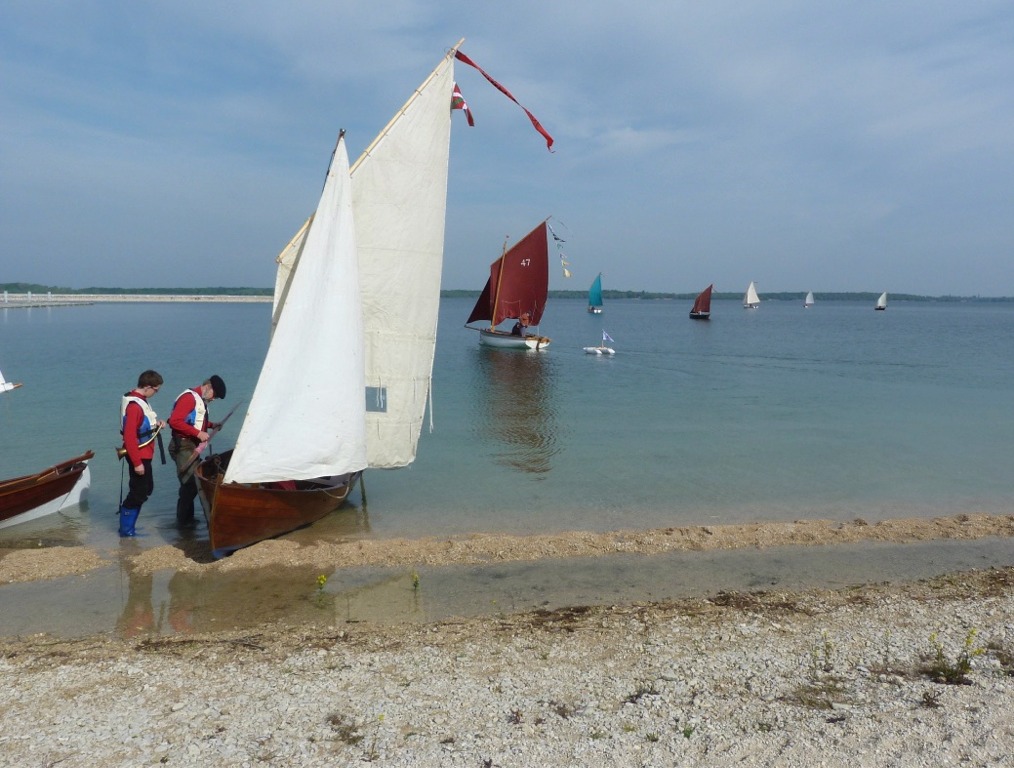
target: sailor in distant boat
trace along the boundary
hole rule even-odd
[[[172,434],[169,447],[169,452],[177,467],[177,476],[180,484],[176,514],[177,526],[190,527],[195,524],[194,509],[198,488],[194,472],[200,444],[208,442],[210,432],[216,425],[211,421],[207,406],[211,401],[225,399],[226,385],[220,376],[212,375],[198,387],[186,390],[177,397],[168,421]]]
[[[123,396],[121,403],[121,432],[123,439],[123,450],[128,462],[129,478],[129,493],[120,505],[118,534],[122,537],[132,537],[136,535],[135,526],[142,505],[150,497],[154,488],[152,468],[155,441],[165,422],[158,420],[147,399],[158,392],[163,382],[162,376],[154,370],[146,370],[139,375],[137,387]]]
[[[523,313],[513,327],[511,333],[514,336],[525,337],[530,318],[529,313]]]

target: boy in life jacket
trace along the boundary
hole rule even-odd
[[[186,390],[177,397],[168,421],[173,433],[169,448],[170,456],[174,459],[180,484],[176,513],[177,525],[182,528],[195,526],[194,503],[198,493],[197,481],[194,475],[201,445],[208,441],[210,432],[216,425],[211,421],[207,406],[211,401],[225,399],[226,386],[222,378],[217,375],[212,375],[198,387]]]
[[[136,535],[135,526],[142,505],[150,496],[154,490],[152,463],[156,438],[160,429],[164,426],[148,403],[148,398],[158,392],[163,382],[162,376],[154,370],[147,370],[139,375],[137,387],[123,396],[120,410],[123,447],[129,470],[129,490],[119,509],[119,536],[132,537]]]

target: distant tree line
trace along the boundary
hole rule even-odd
[[[54,294],[59,295],[101,294],[110,295],[208,295],[231,296],[271,296],[274,288],[242,287],[154,288],[90,287],[78,289],[29,283],[2,283],[0,289],[12,293]],[[939,302],[1014,302],[1014,297],[951,296],[930,296],[890,292],[890,301]],[[675,293],[610,290],[602,291],[605,300],[631,299],[642,300],[693,300],[698,293]],[[820,301],[851,301],[874,302],[881,292],[815,292],[815,300]],[[805,291],[789,292],[766,292],[761,295],[762,301],[801,301],[805,295]],[[548,297],[560,299],[576,299],[587,298],[587,290],[551,290]],[[477,298],[481,290],[450,289],[440,291],[443,298]],[[712,298],[720,300],[742,299],[742,292],[714,292]]]

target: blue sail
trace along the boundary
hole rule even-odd
[[[602,297],[601,272],[594,280],[589,290],[589,305],[588,310],[591,312],[600,312],[602,305]]]

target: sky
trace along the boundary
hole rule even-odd
[[[506,238],[516,241],[547,216],[562,239],[571,279],[551,254],[551,289],[585,290],[600,271],[605,289],[691,293],[714,283],[717,291],[743,291],[752,279],[760,291],[851,291],[973,296],[1014,296],[1014,5],[1008,2],[767,0],[755,3],[708,0],[462,2],[458,0],[274,1],[158,0],[6,0],[0,6],[0,281],[66,286],[181,287],[273,285],[274,258],[314,208],[339,129],[354,160],[455,42],[538,118],[556,142],[551,153],[521,110],[472,69],[458,62],[455,77],[476,119],[473,129],[455,112],[452,131],[443,288],[480,290]]]

